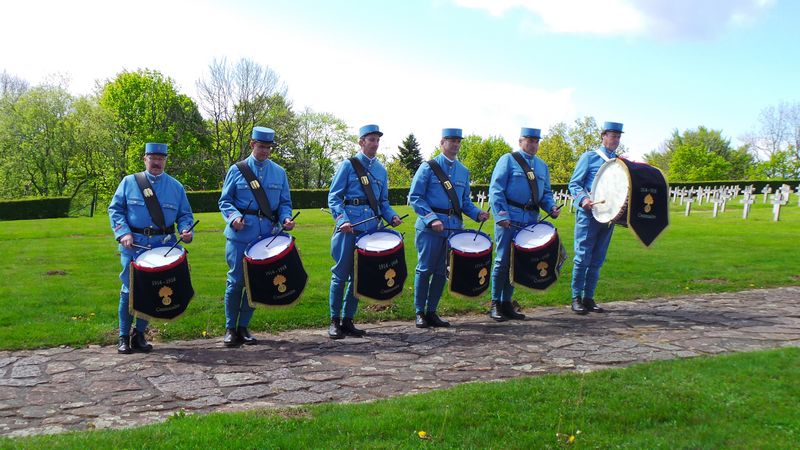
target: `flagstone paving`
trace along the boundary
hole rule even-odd
[[[449,387],[464,382],[498,380],[556,372],[599,370],[642,362],[800,345],[800,286],[676,298],[604,303],[608,313],[577,316],[566,307],[528,308],[526,320],[495,323],[486,316],[464,316],[451,319],[453,327],[446,329],[416,329],[412,322],[390,322],[363,325],[370,332],[365,339],[328,340],[325,330],[298,330],[272,335],[258,335],[260,345],[229,349],[222,346],[221,338],[158,343],[151,354],[118,355],[114,347],[58,348],[0,353],[0,435],[18,436],[76,430],[129,427],[159,422],[177,413],[203,413],[326,402],[359,402]]]

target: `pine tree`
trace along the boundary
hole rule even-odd
[[[399,160],[402,162],[403,166],[407,168],[412,178],[423,161],[418,142],[412,132],[404,140],[401,146],[398,146],[399,152]]]

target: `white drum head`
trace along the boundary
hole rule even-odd
[[[552,226],[542,223],[531,225],[519,231],[515,237],[515,244],[521,248],[532,249],[543,247],[553,240],[556,234],[556,229]]]
[[[285,235],[278,235],[277,237],[273,236],[270,236],[255,243],[246,250],[245,255],[246,256],[254,260],[262,260],[271,258],[279,254],[289,247],[292,241],[291,236]]]
[[[601,203],[596,203],[592,208],[592,214],[597,221],[603,223],[608,223],[620,216],[627,204],[630,188],[630,178],[624,163],[616,159],[614,159],[603,164],[597,173],[593,182],[592,191],[592,201]]]
[[[449,239],[449,244],[452,249],[467,253],[481,253],[491,248],[491,240],[482,234],[477,234],[477,238],[475,232],[464,232],[453,235]]]
[[[162,246],[164,247],[157,247],[146,251],[140,254],[136,257],[135,261],[138,266],[152,268],[164,267],[169,265],[181,258],[185,250],[177,247],[170,251],[169,252],[170,247]],[[169,251],[168,256],[163,256]]]
[[[402,237],[396,234],[384,231],[378,231],[361,236],[356,242],[356,246],[361,249],[366,251],[379,252],[392,249],[398,246],[402,242]]]

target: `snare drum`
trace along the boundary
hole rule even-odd
[[[464,230],[453,233],[448,239],[449,257],[449,291],[455,294],[468,297],[478,297],[488,289],[491,273],[493,244],[491,238],[486,234],[476,230]]]
[[[566,250],[561,241],[556,228],[548,222],[539,222],[520,230],[514,237],[512,246],[510,280],[512,284],[516,284],[535,290],[544,290],[551,286],[557,280],[562,266],[566,259]]]
[[[272,307],[279,307],[292,305],[299,299],[306,285],[308,277],[295,244],[295,237],[282,233],[253,242],[246,248],[244,256],[244,267],[246,290],[251,308],[257,305]]]
[[[387,229],[363,234],[356,239],[354,256],[355,264],[354,272],[355,276],[354,283],[356,297],[382,302],[390,301],[402,293],[407,276],[407,270],[402,235],[396,231]]]
[[[190,273],[186,250],[179,247],[170,250],[170,246],[154,247],[140,254],[131,262],[129,290],[129,312],[133,315],[150,319],[174,320],[185,311],[194,295],[194,291],[191,284]]]

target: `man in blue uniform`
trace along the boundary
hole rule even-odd
[[[218,205],[226,224],[224,232],[226,239],[226,258],[229,268],[224,299],[226,320],[225,324],[226,332],[223,342],[226,347],[236,347],[242,344],[253,345],[257,343],[257,339],[252,336],[248,329],[254,310],[249,304],[244,288],[243,258],[245,250],[250,243],[263,239],[279,231],[281,223],[286,230],[292,230],[295,224],[292,220],[292,206],[287,175],[283,168],[269,159],[270,154],[275,146],[275,131],[269,128],[257,126],[253,128],[249,144],[252,152],[245,160],[242,169],[233,164],[227,172]],[[242,171],[249,169],[255,179],[249,183]],[[261,196],[262,205],[257,196]]]
[[[492,273],[492,301],[490,317],[499,322],[510,319],[521,320],[526,316],[515,311],[512,302],[514,289],[509,279],[510,256],[512,239],[518,229],[538,221],[540,210],[548,211],[553,218],[557,218],[560,212],[555,204],[550,184],[549,168],[541,158],[537,157],[541,135],[541,129],[522,127],[519,142],[520,150],[511,154],[503,155],[498,161],[493,171],[489,189],[489,198],[495,221],[495,235],[497,251]],[[533,172],[537,190],[532,193],[526,171],[515,158],[520,157]]]
[[[143,190],[149,194],[145,196],[134,175],[125,176],[117,188],[108,209],[108,213],[112,229],[119,246],[122,269],[120,276],[122,283],[119,304],[119,336],[118,353],[128,354],[132,351],[149,352],[153,347],[144,339],[148,321],[138,317],[131,336],[131,328],[133,317],[129,311],[129,297],[130,263],[148,247],[154,247],[175,242],[175,224],[184,242],[191,242],[194,234],[190,231],[193,221],[193,215],[183,185],[164,172],[167,154],[167,145],[160,143],[146,143],[145,148],[144,162],[146,170],[143,174],[150,186]],[[163,217],[163,224],[157,224],[150,213],[145,198],[154,196],[159,204],[152,207],[160,207]]]
[[[328,205],[336,224],[331,244],[331,254],[335,262],[332,270],[329,297],[331,323],[328,332],[330,339],[340,339],[346,336],[363,337],[367,331],[355,327],[353,321],[358,305],[358,299],[353,294],[354,256],[356,235],[374,231],[381,223],[381,217],[395,227],[403,223],[388,202],[388,173],[376,156],[382,133],[377,125],[371,124],[359,128],[359,142],[360,150],[353,160],[344,160],[339,166],[332,180],[328,198]],[[365,174],[363,179],[357,172],[363,169]],[[374,197],[375,207],[371,206],[372,200],[368,197]],[[373,217],[360,225],[353,225]],[[353,165],[360,164],[360,168]]]
[[[468,169],[457,160],[462,138],[462,129],[447,128],[442,130],[442,138],[440,142],[442,153],[433,159],[449,179],[459,205],[453,205],[441,182],[428,162],[424,162],[418,169],[412,181],[409,195],[411,206],[417,214],[415,242],[418,253],[418,261],[415,272],[414,301],[416,313],[416,326],[420,328],[450,326],[449,322],[442,320],[437,313],[438,304],[446,283],[446,250],[447,240],[451,230],[458,230],[463,228],[462,216],[454,213],[454,206],[459,207],[464,214],[477,221],[486,221],[489,216],[488,212],[480,210],[470,199],[470,178]]]
[[[590,191],[596,174],[604,162],[617,156],[615,152],[619,145],[623,124],[614,122],[605,122],[601,136],[603,145],[596,150],[588,151],[580,157],[570,180],[568,187],[577,209],[574,236],[574,264],[572,282],[572,298],[571,307],[574,312],[581,315],[591,312],[603,313],[604,309],[597,305],[594,299],[595,291],[599,278],[600,269],[605,259],[607,250],[613,233],[613,225],[600,223],[592,215],[592,200]]]

